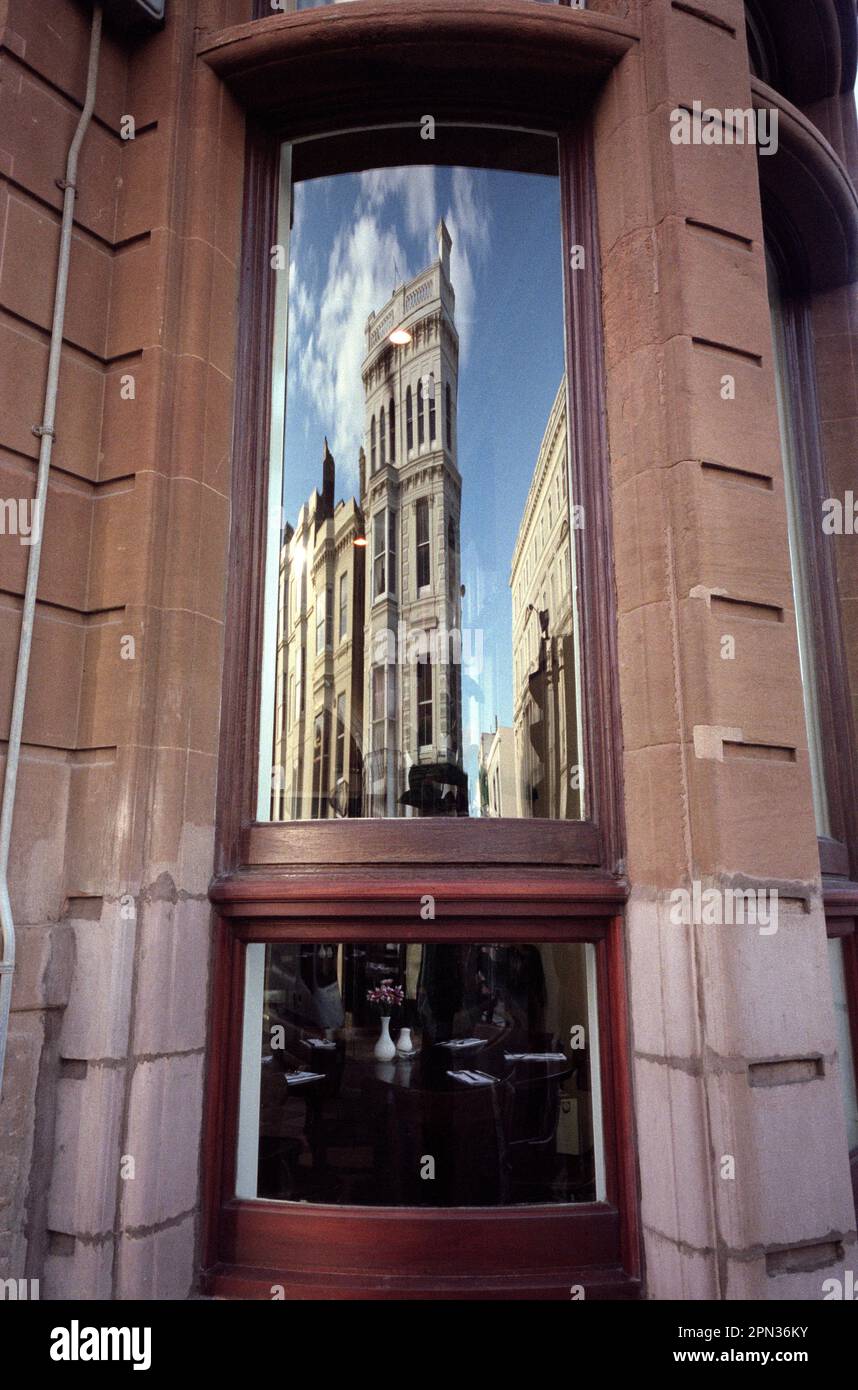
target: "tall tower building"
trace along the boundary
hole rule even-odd
[[[466,780],[461,768],[461,627],[460,528],[461,484],[457,455],[458,336],[455,325],[455,297],[450,278],[450,235],[442,219],[437,228],[438,257],[411,281],[396,288],[390,300],[368,318],[362,375],[365,394],[365,458],[360,499],[367,526],[368,549],[365,606],[366,691],[364,701],[365,815],[390,816],[414,813],[467,813]]]

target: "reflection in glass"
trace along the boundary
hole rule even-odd
[[[295,183],[288,312],[287,397],[270,811],[272,819],[427,816],[581,818],[583,810],[574,528],[584,523],[570,496],[558,178],[548,175],[414,165]]]
[[[247,947],[243,1088],[238,1150],[238,1195],[335,1204],[437,1206],[543,1204],[593,1201],[604,1194],[593,947],[582,944],[285,944]],[[370,996],[383,985],[403,1001],[394,1007],[372,1003]],[[406,1050],[386,1060],[383,1055],[388,1034]]]

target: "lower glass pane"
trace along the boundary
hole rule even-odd
[[[590,944],[292,943],[247,946],[244,1035],[236,1185],[237,1196],[344,1205],[455,1207],[589,1202],[604,1195],[595,985],[595,951]]]

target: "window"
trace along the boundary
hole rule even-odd
[[[447,813],[447,791],[427,799],[411,771],[422,747],[438,747],[455,770],[457,814],[480,817],[479,752],[481,734],[497,725],[505,730],[504,760],[523,759],[529,719],[537,719],[541,732],[540,800],[509,798],[509,817],[584,822],[587,812],[588,769],[570,792],[564,769],[581,765],[584,721],[579,614],[570,567],[550,605],[543,591],[547,575],[570,545],[549,498],[554,479],[567,472],[571,445],[567,407],[560,192],[556,141],[533,136],[539,173],[427,165],[435,193],[432,206],[473,205],[478,215],[462,229],[458,248],[444,219],[415,227],[416,187],[427,185],[427,169],[399,168],[395,179],[370,184],[361,172],[305,178],[294,183],[295,282],[303,287],[288,318],[293,351],[286,359],[288,413],[282,491],[285,522],[299,536],[313,531],[313,584],[339,587],[339,647],[348,634],[352,723],[358,754],[372,751],[368,672],[373,665],[411,666],[426,651],[441,704],[417,720],[410,669],[399,677],[395,735],[383,773],[394,780],[382,803],[394,817]],[[332,234],[346,238],[357,224],[367,231],[360,244],[365,301],[344,327],[336,313],[341,284],[329,263],[309,251]],[[411,457],[439,443],[438,390],[442,390],[447,447],[427,475],[406,464],[390,470],[395,453],[396,401],[404,396],[406,446]],[[340,574],[350,517],[358,534],[366,515],[367,550],[352,546],[355,593],[350,601]],[[466,319],[457,322],[456,251],[475,266]],[[322,489],[304,441],[314,430],[329,441]],[[389,246],[396,243],[409,258],[409,276],[389,289]],[[309,729],[286,748],[286,760],[310,762]],[[447,634],[457,632],[461,651],[447,691]],[[382,774],[376,767],[357,801],[373,816],[379,803],[368,782]],[[331,632],[316,605],[317,651],[331,646]],[[369,476],[362,480],[353,464],[368,434]],[[285,588],[300,549],[294,545],[282,558]],[[309,350],[321,354],[313,375],[299,368]],[[363,564],[369,569],[369,613],[363,615]],[[527,239],[522,237],[521,208],[533,213]],[[401,555],[407,563],[405,590],[396,576]],[[392,333],[404,324],[409,340],[399,345]],[[417,728],[431,721],[431,737],[419,741]],[[452,786],[438,762],[437,788]],[[322,524],[335,544],[319,548]],[[463,718],[462,688],[472,692]],[[459,457],[458,441],[468,441],[466,456]],[[294,160],[310,158],[303,145]],[[327,322],[340,326],[325,337]],[[512,592],[521,598],[513,615]]]
[[[332,647],[333,607],[333,589],[329,586],[316,598],[316,651],[317,655]]]
[[[438,1270],[438,1231],[431,1222],[415,1245],[410,1146],[423,1145],[427,1127],[458,1173],[445,1173],[437,1205],[465,1202],[455,1212],[464,1268],[488,1231],[469,1224],[476,1156],[492,1158],[491,1185],[473,1200],[506,1207],[516,1223],[498,1233],[526,1269],[566,1269],[569,1210],[603,1200],[596,1227],[582,1235],[603,1269],[620,1269],[634,1213],[622,1206],[634,1185],[618,1118],[626,1085],[625,1051],[614,1043],[623,1006],[615,917],[623,898],[605,881],[605,900],[568,914],[533,876],[535,913],[528,921],[502,880],[492,900],[492,933],[472,913],[481,864],[511,865],[522,883],[522,862],[553,866],[554,873],[615,865],[601,730],[610,725],[599,703],[611,682],[579,677],[578,607],[570,600],[568,626],[549,613],[553,660],[538,694],[549,711],[566,703],[565,719],[548,728],[539,805],[546,817],[539,827],[480,820],[476,751],[483,731],[500,731],[494,787],[508,817],[534,814],[516,793],[517,739],[522,693],[511,674],[523,648],[528,604],[522,537],[539,523],[529,513],[541,442],[565,374],[562,243],[558,167],[566,180],[578,147],[568,146],[559,167],[554,138],[492,133],[487,158],[435,167],[436,207],[454,206],[452,178],[477,199],[478,225],[490,228],[486,261],[475,261],[474,314],[458,323],[449,293],[446,323],[432,287],[453,287],[447,244],[426,257],[427,236],[408,244],[410,281],[397,287],[387,308],[390,272],[379,251],[378,276],[365,282],[384,287],[359,310],[362,340],[321,345],[320,372],[340,373],[350,404],[331,425],[325,415],[326,388],[308,402],[298,375],[307,336],[323,322],[320,307],[332,292],[323,256],[307,279],[307,315],[289,312],[284,371],[288,380],[282,506],[289,525],[307,516],[307,500],[320,493],[305,439],[328,429],[337,461],[336,510],[317,524],[340,547],[350,544],[342,508],[366,518],[366,550],[354,548],[352,641],[359,651],[337,653],[337,739],[341,696],[346,691],[350,731],[350,778],[356,765],[355,819],[335,824],[336,790],[324,770],[326,729],[313,724],[312,798],[306,742],[293,743],[287,765],[293,818],[310,803],[319,823],[298,826],[252,823],[240,796],[242,864],[263,869],[270,898],[250,911],[240,899],[263,875],[237,874],[213,890],[240,945],[241,975],[227,952],[232,1036],[243,1036],[240,1057],[225,1051],[212,1076],[226,1090],[225,1114],[239,1116],[224,1138],[222,1202],[226,1214],[218,1256],[231,1269],[276,1232],[279,1250],[313,1247],[311,1206],[355,1203],[387,1207],[383,1221],[402,1203],[409,1239],[375,1240],[372,1260],[402,1248],[423,1278]],[[382,372],[363,378],[381,354],[391,364],[399,401],[406,390],[406,443],[413,447],[413,391],[427,373],[443,383],[448,453],[432,460],[437,559],[459,582],[436,585],[431,622],[418,636],[439,633],[428,660],[414,662],[407,565],[395,605],[363,603],[363,559],[370,596],[391,594],[415,479],[403,467],[375,475],[376,446],[363,487],[355,461],[375,417],[366,415],[366,379],[376,403]],[[294,200],[297,278],[302,283],[301,248],[316,245],[313,199],[334,189],[328,241],[353,225],[361,187],[353,167],[331,175],[342,150],[311,178],[314,140],[283,152],[294,175],[280,218],[287,235]],[[409,1029],[418,1056],[409,1064],[414,1083],[380,1095],[389,1123],[382,1131],[369,1125],[389,1063],[374,1057],[382,1024],[367,1021],[359,971],[403,983],[403,1008],[392,1035]],[[600,819],[585,820],[584,803],[568,812],[551,787],[552,741],[596,712],[596,734],[585,746],[588,778],[593,773]],[[467,883],[462,900],[441,925],[417,921],[410,902],[406,923],[394,876],[417,863],[455,868]],[[586,499],[603,486],[602,410],[564,417],[555,436],[564,455],[588,461],[579,483]],[[592,547],[581,585],[595,605],[587,647],[601,656],[613,626],[600,547]],[[318,908],[286,903],[280,866],[336,865],[337,873],[319,875]],[[405,199],[387,191],[374,209],[376,244],[383,249],[395,228],[403,245],[409,237]],[[593,255],[589,181],[582,176],[569,191],[570,221]],[[383,336],[409,293],[411,344],[394,352]],[[459,1105],[458,1062],[438,1068],[448,1042],[460,1050],[464,1070],[486,1071]],[[584,1048],[572,1048],[558,1000],[576,999]],[[354,892],[367,864],[390,899]],[[481,398],[479,377],[516,382],[516,388]],[[548,1243],[534,1209],[554,1205],[558,1219]],[[232,681],[255,681],[255,657],[230,667]],[[337,942],[318,930],[337,913],[344,920]],[[350,1103],[366,1079],[373,1089],[365,1108]],[[536,356],[519,372],[516,365],[533,349],[532,320],[539,324]],[[511,585],[522,591],[516,629],[512,630]],[[527,208],[527,239],[516,235],[516,213]],[[488,343],[486,311],[505,328]],[[466,1060],[474,1038],[486,1054],[483,1064]],[[417,411],[421,446],[427,437],[421,392]],[[599,313],[585,349],[598,353]],[[489,346],[507,370],[486,371]],[[253,583],[238,564],[235,582],[243,593]],[[384,1164],[375,1165],[373,1142],[383,1136]],[[538,287],[524,307],[518,290],[525,283]],[[449,655],[444,645],[455,623],[461,630]],[[302,1092],[300,1072],[322,1073]],[[274,288],[284,317],[285,278]],[[474,1115],[472,1133],[460,1128],[458,1117]],[[569,343],[578,344],[582,323],[572,323]],[[368,924],[384,921],[383,942]],[[332,1211],[330,1248],[339,1248]],[[486,642],[469,652],[469,633]],[[445,357],[432,326],[441,323]]]
[[[427,747],[433,743],[432,671],[431,660],[428,656],[417,664],[417,713],[418,735],[417,741],[419,748]]]
[[[456,598],[456,574],[457,524],[452,515],[448,518],[447,541],[448,593],[449,602],[454,605]]]
[[[378,511],[373,520],[373,599],[395,593],[396,534],[396,514],[390,509]]]
[[[335,780],[338,781],[343,777],[345,764],[345,724],[346,696],[344,691],[337,696],[336,715],[336,739],[335,762]]]
[[[328,767],[330,732],[330,711],[326,709],[315,716],[314,723],[312,817],[317,819],[328,814],[329,807],[328,802],[329,791],[328,784]]]
[[[593,944],[506,940],[481,943],[292,941],[248,946],[248,977],[261,985],[262,1011],[245,1031],[244,1071],[257,1096],[253,1111],[247,1110],[239,1132],[237,1184],[239,1196],[354,1207],[494,1207],[590,1203],[605,1196],[605,1165],[599,1115],[599,1038],[594,994],[595,952]],[[424,1180],[426,1154],[434,1159],[434,1179]]]
[[[428,588],[430,584],[430,551],[429,528],[429,502],[427,498],[420,498],[416,504],[416,580],[418,592]]]
[[[339,641],[344,640],[347,634],[348,626],[348,587],[349,577],[347,573],[340,574],[339,585]]]
[[[854,756],[843,711],[848,708],[848,684],[834,556],[820,519],[822,498],[831,497],[820,440],[813,338],[805,296],[790,289],[794,271],[780,235],[774,234],[767,247],[774,367],[783,465],[793,594],[809,756],[810,776],[826,912],[830,969],[838,1034],[837,1062],[846,1116],[855,1203],[858,1212],[858,1105],[855,1088],[858,1071],[858,914],[841,906],[842,893],[855,902],[858,873]]]

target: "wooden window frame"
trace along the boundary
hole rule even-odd
[[[640,1296],[640,1258],[633,1143],[620,890],[609,880],[518,877],[499,882],[500,899],[487,901],[484,887],[459,875],[380,884],[378,876],[302,883],[285,905],[278,874],[246,876],[238,893],[233,882],[211,892],[221,917],[216,974],[227,986],[216,990],[210,1065],[215,1103],[209,1106],[206,1123],[208,1222],[202,1279],[204,1290],[219,1296],[271,1298],[272,1285],[283,1285],[285,1298],[492,1298],[569,1299],[576,1284],[584,1287],[588,1299],[626,1299]],[[591,942],[595,944],[606,1191],[603,1201],[552,1206],[442,1209],[340,1207],[235,1198],[236,1160],[234,1140],[237,1131],[243,1013],[243,952],[247,942],[367,942],[377,940],[381,926],[386,941],[442,941]],[[425,892],[444,905],[443,916],[428,925],[415,909]]]
[[[231,559],[226,650],[221,778],[218,813],[218,875],[243,866],[375,863],[382,856],[388,863],[541,864],[624,873],[624,864],[613,562],[604,395],[599,266],[591,130],[583,120],[556,132],[560,157],[563,257],[568,266],[571,245],[583,245],[590,272],[565,275],[564,298],[570,456],[570,492],[582,507],[588,525],[571,530],[581,594],[583,773],[587,815],[580,821],[537,819],[405,819],[382,823],[371,819],[350,821],[347,829],[338,821],[259,822],[255,820],[261,635],[261,612],[270,364],[259,366],[259,343],[269,341],[273,301],[269,270],[259,264],[258,247],[274,237],[279,135],[254,127],[249,138],[246,237],[242,282],[233,457],[242,461],[234,493],[233,553],[245,557],[240,565]],[[372,576],[375,562],[375,529],[373,517],[366,518]],[[352,160],[360,156],[344,141]]]
[[[858,1077],[858,768],[847,659],[842,626],[834,544],[818,524],[803,525],[796,541],[802,545],[810,597],[809,628],[814,652],[825,789],[832,835],[817,836],[827,936],[842,939],[853,1066]],[[785,354],[785,406],[791,413],[798,505],[802,517],[822,519],[822,502],[833,494],[828,482],[820,421],[810,292],[806,282],[806,257],[802,243],[782,203],[769,191],[764,200],[766,239],[781,286],[780,308]],[[854,1200],[858,1214],[858,1148],[849,1155]]]
[[[589,109],[600,82],[635,41],[634,28],[612,17],[520,0],[478,0],[458,9],[444,0],[416,0],[408,6],[359,0],[349,5],[268,18],[202,39],[200,52],[249,110],[237,355],[232,518],[219,775],[215,879],[210,889],[216,924],[204,1154],[205,1216],[201,1282],[208,1292],[270,1298],[273,1282],[295,1297],[431,1296],[569,1298],[571,1285],[582,1284],[588,1298],[630,1298],[640,1294],[641,1257],[625,981],[623,913],[626,898],[612,552],[594,177]],[[404,163],[403,122],[412,129],[426,109],[450,125],[474,128],[468,162],[494,167],[516,128],[556,134],[559,148],[564,262],[571,244],[584,246],[588,273],[563,277],[572,495],[584,506],[588,527],[575,533],[582,590],[582,661],[588,820],[579,822],[456,819],[254,822],[271,364],[259,344],[271,342],[273,287],[266,248],[276,241],[279,144],[328,132],[334,110],[340,134],[311,151],[329,173],[379,164],[376,123],[389,126],[385,163]],[[386,940],[594,941],[596,948],[607,1191],[604,1201],[589,1204],[462,1211],[320,1207],[235,1199],[234,1178],[243,987],[242,954],[247,940],[377,940],[381,926]],[[435,920],[423,921],[418,906],[427,893],[435,900]]]

